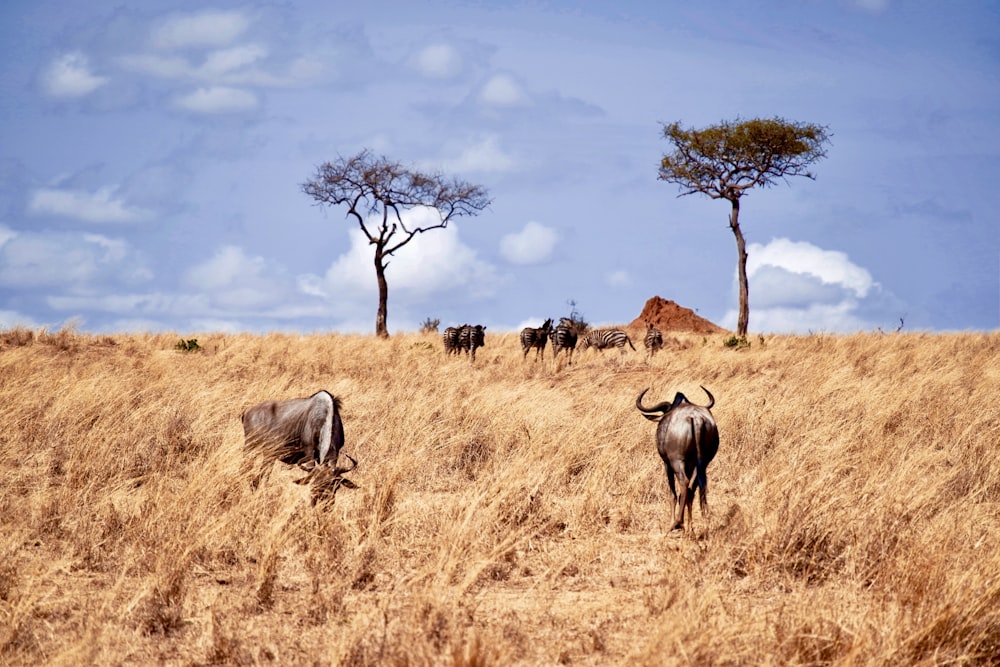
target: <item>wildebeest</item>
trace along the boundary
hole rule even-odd
[[[719,441],[718,428],[710,410],[715,404],[714,396],[702,386],[710,401],[707,406],[699,406],[692,403],[679,391],[672,402],[664,402],[652,407],[644,407],[641,402],[648,389],[643,390],[636,399],[636,408],[648,419],[659,422],[656,434],[657,450],[665,466],[669,488],[674,497],[673,512],[673,529],[683,529],[685,508],[688,515],[688,527],[693,530],[693,486],[700,488],[699,499],[702,512],[706,519],[709,515],[707,499],[707,467],[718,451]],[[679,496],[675,482],[675,477],[680,487]]]
[[[617,347],[623,356],[625,353],[625,345],[627,342],[634,352],[635,348],[627,333],[619,329],[599,329],[593,330],[584,335],[580,342],[580,351],[586,350],[589,346],[599,350],[603,350],[610,347]]]
[[[648,359],[652,357],[658,351],[662,348],[664,343],[662,333],[657,327],[646,320],[646,331],[644,339],[644,346],[646,350]]]
[[[572,365],[572,357],[577,343],[578,337],[575,329],[570,320],[561,317],[559,325],[552,329],[549,335],[552,343],[553,353],[553,357],[556,362],[558,361],[558,355],[561,350],[567,350],[568,364]]]
[[[356,460],[345,454],[351,465],[343,468],[335,466],[345,442],[343,424],[340,414],[341,400],[323,389],[308,397],[278,401],[272,400],[263,402],[246,409],[241,416],[248,458],[247,466],[255,468],[250,482],[255,489],[276,460],[288,465],[296,465],[310,474],[296,482],[305,483],[318,479],[335,490],[340,486],[354,487],[341,476],[356,467]]]
[[[523,353],[523,360],[525,360],[528,353],[532,348],[536,348],[536,362],[540,357],[544,361],[544,350],[548,340],[552,327],[552,319],[548,318],[543,324],[541,328],[526,327],[521,332],[520,337]]]

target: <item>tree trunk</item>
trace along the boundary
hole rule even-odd
[[[377,277],[379,300],[375,326],[375,332],[378,337],[385,338],[389,336],[386,323],[387,317],[387,297],[388,291],[387,282],[385,276],[385,266],[383,261],[382,246],[376,246],[375,257],[375,268]]]
[[[739,306],[737,329],[737,335],[742,337],[747,335],[749,315],[747,269],[746,271],[747,258],[746,243],[740,228],[738,219],[739,215],[739,197],[731,199],[732,208],[730,218],[730,226],[736,238],[738,253]]]

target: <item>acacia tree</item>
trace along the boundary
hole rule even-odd
[[[445,228],[452,218],[478,214],[492,203],[485,188],[441,175],[424,173],[372,153],[366,149],[353,156],[319,165],[314,176],[301,185],[302,190],[320,205],[347,205],[347,218],[353,218],[374,248],[374,261],[379,297],[375,333],[380,337],[387,337],[387,290],[386,271],[389,257],[406,245],[417,235],[432,229]],[[418,224],[404,221],[403,213],[418,207],[434,208],[439,214],[439,222]]]
[[[732,204],[728,223],[735,236],[738,252],[739,308],[737,335],[746,336],[749,317],[746,243],[739,224],[740,199],[752,188],[772,186],[779,179],[795,176],[816,177],[808,171],[808,166],[826,155],[825,147],[829,140],[828,128],[818,125],[793,122],[778,118],[728,121],[699,130],[686,129],[676,122],[663,125],[664,136],[672,145],[671,151],[662,158],[658,179],[679,185],[682,191],[678,197],[699,192],[715,199],[726,199]]]

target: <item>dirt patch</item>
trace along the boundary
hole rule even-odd
[[[664,299],[658,295],[648,299],[639,317],[631,322],[627,327],[645,331],[645,322],[649,322],[662,331],[689,332],[704,334],[727,333],[725,329],[698,315],[690,309],[681,306],[673,301]]]

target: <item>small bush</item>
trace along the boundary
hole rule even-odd
[[[180,339],[175,345],[175,349],[186,352],[200,351],[202,348],[198,343],[197,339],[186,339],[188,340]]]
[[[739,336],[733,335],[723,341],[723,345],[728,348],[739,349],[749,348],[751,345],[750,341],[744,336]]]
[[[432,319],[428,317],[421,325],[420,329],[420,333],[427,334],[437,334],[440,323],[440,319]]]

